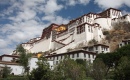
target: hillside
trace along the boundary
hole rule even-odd
[[[118,48],[118,46],[119,42],[120,42],[125,39],[130,39],[130,23],[128,22],[119,22],[121,23],[117,23],[113,25],[113,29],[108,31],[109,30],[105,30],[104,29],[103,34],[107,36],[106,37],[105,39],[107,43],[108,43],[110,47],[110,51],[112,51],[112,52]]]

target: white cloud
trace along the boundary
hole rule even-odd
[[[130,12],[124,10],[121,12],[125,15],[126,14],[130,14]]]
[[[129,8],[130,6],[130,1],[128,0],[124,0],[125,6],[126,4]]]
[[[58,5],[56,1],[57,0],[48,0],[45,6],[44,7],[44,11],[46,15],[54,13],[54,12],[62,9],[64,7],[62,5]]]
[[[99,7],[107,9],[106,8],[112,7],[115,8],[119,8],[123,6],[124,5],[128,6],[129,8],[130,6],[130,1],[128,0],[94,0],[95,4],[99,5]]]
[[[90,0],[79,0],[80,3],[85,5],[89,3]]]
[[[87,5],[88,4],[90,0],[61,0],[66,2],[66,5],[73,6],[77,5],[75,4],[80,4]]]
[[[0,46],[1,44],[0,48],[6,47],[7,46],[7,42],[3,39],[0,39]]]
[[[0,51],[3,52],[5,53],[0,53],[1,54],[8,54],[12,53],[12,52],[14,49],[6,47],[7,48],[1,49],[0,47]]]
[[[63,22],[64,24],[68,23],[69,19],[65,19],[60,16],[54,15],[49,15],[45,16],[41,19],[45,21],[50,21],[52,23],[62,24]]]
[[[14,21],[22,21],[29,20],[35,18],[36,14],[36,12],[32,10],[25,9],[23,12],[18,12],[18,15],[15,17],[10,17],[8,18]]]
[[[69,20],[60,16],[56,15],[56,12],[61,10],[62,8],[63,10],[63,5],[59,4],[58,4],[57,0],[20,0],[22,1],[16,0],[9,0],[11,6],[10,6],[2,12],[0,16],[9,20],[11,20],[11,23],[3,24],[5,25],[0,25],[1,29],[0,30],[0,45],[1,43],[0,50],[0,54],[7,53],[11,53],[9,52],[13,51],[17,44],[18,44],[25,41],[29,40],[29,39],[41,36],[42,32],[43,29],[52,23],[62,24],[63,23],[67,23],[68,21]],[[43,14],[39,16],[38,17],[38,13]],[[48,23],[43,22],[45,21],[48,21]],[[42,21],[42,17],[44,17],[43,19]],[[51,15],[50,17],[48,16]]]

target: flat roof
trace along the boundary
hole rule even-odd
[[[44,57],[48,58],[46,57],[52,57],[57,56],[66,55],[78,53],[82,52],[88,54],[92,54],[96,55],[96,53],[88,51],[82,50],[75,50],[77,51],[72,51],[64,53],[56,54],[51,54],[47,56]]]

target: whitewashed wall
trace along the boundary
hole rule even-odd
[[[51,42],[50,37],[49,39],[45,39],[41,40],[38,42],[32,45],[34,45],[30,50],[32,53],[35,52],[33,53],[38,52],[42,52],[40,51],[44,52],[49,50],[49,47]]]
[[[116,18],[112,20],[112,25],[113,25],[120,22],[130,22],[130,15],[126,15],[128,16]]]
[[[3,58],[2,56],[2,61],[11,61],[12,59],[12,57],[8,57],[4,56]]]
[[[35,63],[39,60],[36,58],[31,58],[30,62],[29,63],[30,71],[31,71],[35,68],[37,68],[37,64]]]
[[[95,59],[96,55],[91,54],[87,53],[89,54],[84,54],[87,56],[85,57],[83,52],[80,52],[71,54],[68,53],[70,56],[69,55],[70,59],[76,60],[77,59],[81,59],[90,61],[92,64],[94,59]],[[58,64],[59,62],[63,60],[65,55],[60,55],[56,56],[51,57],[52,60],[54,60],[54,66]],[[76,55],[79,54],[79,56]],[[75,55],[74,56],[74,57],[71,56]],[[61,56],[62,56],[62,60],[61,57]],[[90,56],[90,57],[89,58],[89,56]]]
[[[74,43],[75,42],[70,43],[69,45],[65,46],[60,49],[59,49],[52,53],[57,53],[58,54],[62,53],[67,52],[67,49],[72,48],[72,47]]]
[[[29,61],[30,72],[34,69],[38,67],[36,62],[38,61],[38,58],[31,58],[30,63]],[[53,61],[49,60],[47,61],[49,64],[51,69],[53,69]],[[52,66],[52,67],[51,68],[51,66]]]
[[[70,35],[67,37],[62,38],[66,40],[62,41],[62,43],[67,44],[73,40],[73,38],[74,34],[72,35]],[[66,38],[68,39],[65,39]]]
[[[95,23],[101,24],[99,25],[103,28],[101,29],[108,29],[108,30],[112,29],[111,22],[111,18],[98,18],[94,20],[94,24]]]
[[[60,37],[56,38],[57,41],[65,38],[69,36],[71,34],[68,34],[64,35]]]
[[[93,35],[95,32],[93,32],[95,31],[91,32],[91,28],[93,30],[91,27],[93,27],[87,24],[85,26],[85,31],[86,37],[83,38],[86,38],[87,43],[88,42],[94,38]],[[90,28],[90,32],[88,31],[89,29]]]
[[[7,65],[7,67],[10,67],[12,71],[10,72],[13,73],[15,74],[13,75],[22,75],[23,70],[22,66],[18,65]],[[0,64],[0,66],[5,67],[5,64]]]
[[[12,59],[13,61],[13,57],[3,56],[2,59],[2,61],[10,61],[10,63]],[[14,58],[17,59],[19,58]]]
[[[119,11],[111,9],[110,12],[110,17],[113,18],[117,18],[122,16],[122,15],[121,11]]]

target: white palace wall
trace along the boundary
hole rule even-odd
[[[51,45],[51,38],[47,39],[43,39],[33,44],[33,46],[30,50],[32,53],[35,52],[33,53],[38,52],[42,52],[40,51],[44,52],[49,50],[49,46]]]
[[[122,21],[130,21],[130,17],[129,15],[123,16],[122,17],[121,11],[116,9],[111,8],[109,9],[108,9],[100,13],[89,13],[82,16],[76,19],[72,20],[66,25],[67,31],[63,32],[58,32],[52,37],[52,35],[51,33],[51,37],[49,39],[45,39],[45,38],[36,42],[32,43],[34,44],[30,44],[27,46],[24,47],[29,50],[29,51],[33,53],[33,52],[35,53],[43,51],[41,52],[43,52],[47,51],[51,49],[53,50],[54,49],[58,49],[57,53],[58,52],[61,53],[63,49],[64,52],[65,50],[65,49],[69,48],[73,48],[77,46],[79,44],[83,42],[85,42],[85,43],[90,41],[90,40],[94,39],[99,42],[104,38],[104,36],[102,32],[103,29],[108,29],[108,30],[112,29],[112,23]],[[70,44],[72,45],[66,45],[69,43],[73,40],[74,40],[74,42]],[[56,35],[56,39],[52,40],[53,37],[55,37]],[[51,31],[51,32],[55,29],[50,29]],[[85,31],[83,30],[81,29],[85,29]],[[86,27],[83,27],[84,26]]]
[[[85,34],[86,38],[85,36],[87,42],[88,42],[94,38],[93,36],[94,30],[93,32],[93,27],[90,25],[86,24],[85,26],[85,30],[86,36]]]
[[[96,18],[94,21],[94,23],[98,23],[102,28],[103,29],[108,29],[108,30],[112,29],[111,22],[111,18]]]

